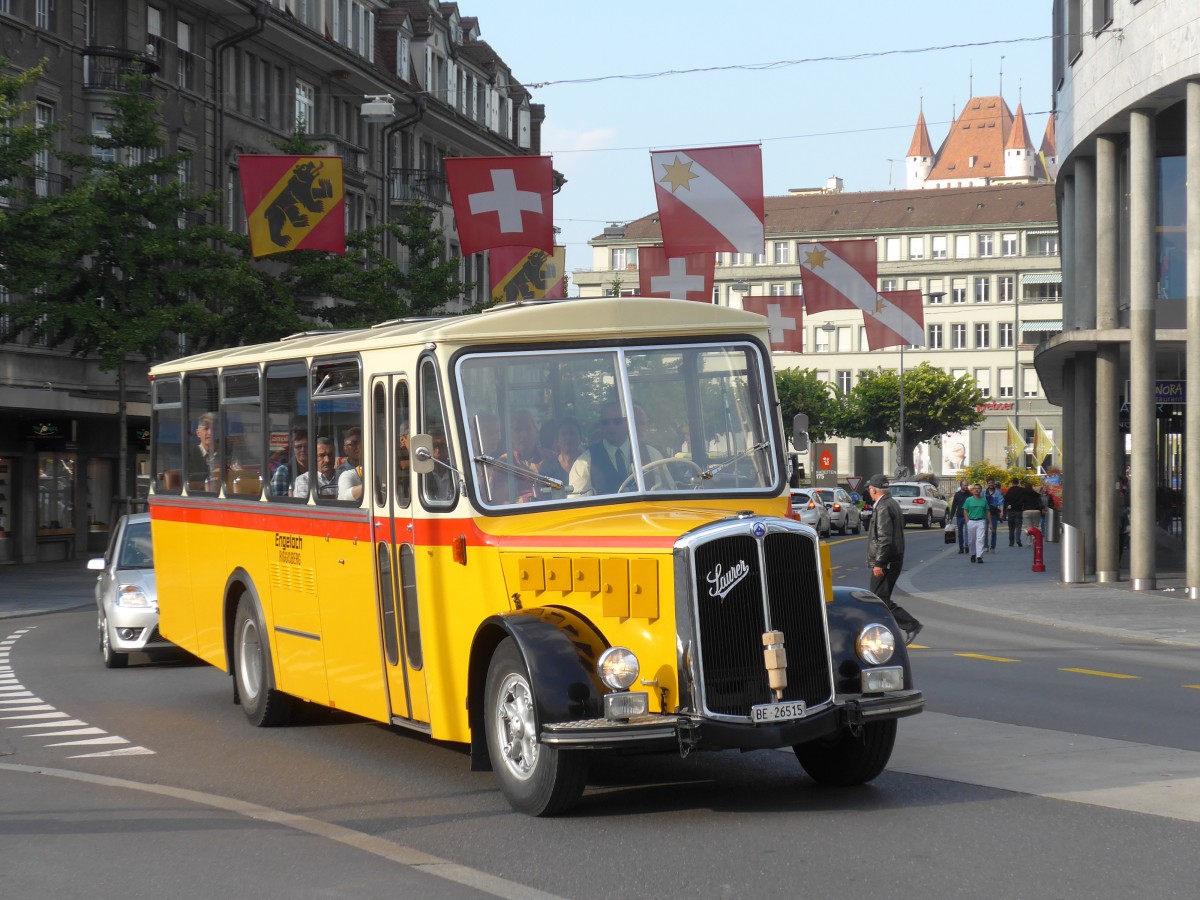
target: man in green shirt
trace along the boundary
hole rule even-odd
[[[989,503],[982,495],[982,486],[977,483],[971,486],[971,494],[962,504],[966,519],[968,544],[971,554],[971,563],[982,563],[985,544],[986,529],[989,512]]]

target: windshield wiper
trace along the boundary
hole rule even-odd
[[[722,463],[709,466],[708,468],[699,473],[698,478],[705,480],[711,480],[715,474],[749,455],[760,451],[770,446],[769,441],[764,441],[753,445]]]
[[[554,490],[563,490],[566,485],[562,481],[533,471],[487,455],[481,454],[473,457],[473,461],[497,468],[508,473],[521,476],[533,482],[547,486]]]

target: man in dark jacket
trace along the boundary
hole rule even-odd
[[[904,609],[891,600],[892,591],[902,567],[905,549],[903,512],[895,499],[890,496],[890,483],[886,476],[878,474],[867,480],[867,490],[874,504],[874,510],[867,533],[867,564],[871,571],[870,590],[886,604],[904,634],[905,644],[910,643],[922,629],[923,625]]]
[[[1009,524],[1009,546],[1017,545],[1022,547],[1022,530],[1021,526],[1022,512],[1025,502],[1026,491],[1019,480],[1014,480],[1007,489],[1004,495],[1003,508],[1003,513]]]
[[[966,553],[968,548],[966,520],[963,505],[971,495],[966,479],[959,483],[959,488],[953,496],[948,515],[954,516],[956,527],[960,554]]]

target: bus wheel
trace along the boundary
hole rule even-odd
[[[821,784],[835,786],[853,786],[871,781],[883,771],[891,755],[897,730],[897,722],[893,719],[865,724],[855,729],[845,728],[826,738],[793,746],[794,752],[805,772],[815,781]]]
[[[579,751],[565,751],[538,742],[534,697],[525,661],[513,639],[507,638],[498,645],[489,667],[484,696],[485,709],[484,720],[489,756],[503,793],[515,810],[535,816],[552,816],[566,811],[578,801],[586,784],[587,762]]]
[[[244,596],[239,602],[234,633],[234,675],[242,708],[251,724],[262,727],[284,724],[289,718],[291,710],[291,698],[275,689],[271,666],[265,643],[266,639],[253,600]]]
[[[106,614],[101,610],[98,615],[98,622],[99,642],[104,664],[108,668],[125,668],[128,663],[128,654],[115,651],[112,646]]]

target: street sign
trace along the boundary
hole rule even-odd
[[[846,480],[851,492],[858,493],[862,483],[863,479],[861,476],[848,476]]]
[[[813,484],[820,486],[837,486],[837,445],[830,443],[817,443],[812,445],[813,475]]]

